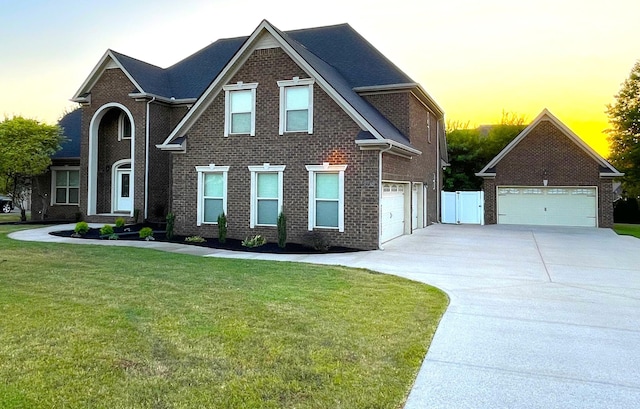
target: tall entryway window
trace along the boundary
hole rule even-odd
[[[130,212],[133,208],[132,195],[133,182],[131,176],[131,162],[127,161],[123,162],[121,161],[115,164],[114,163],[113,174],[113,212]]]

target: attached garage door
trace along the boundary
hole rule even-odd
[[[383,183],[383,188],[381,208],[381,241],[384,242],[404,234],[405,228],[405,186],[401,184]]]
[[[595,187],[498,187],[497,196],[498,224],[513,224],[567,226],[597,227],[597,196]]]

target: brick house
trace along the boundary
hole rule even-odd
[[[492,224],[558,225],[565,226],[611,227],[613,223],[613,178],[624,176],[546,109],[476,175],[482,177],[485,200],[485,223]]]
[[[219,40],[165,70],[108,49],[72,99],[82,105],[78,208],[86,221],[110,223],[116,215],[139,216],[139,220],[163,220],[170,210],[176,217],[176,234],[217,237],[217,216],[224,211],[228,220],[228,237],[241,239],[258,233],[275,242],[277,217],[281,211],[287,216],[289,242],[304,242],[311,231],[321,235],[332,244],[363,249],[378,249],[383,242],[438,221],[443,163],[447,161],[442,110],[420,85],[410,79],[347,24],[283,32],[264,20],[250,36]]]
[[[80,211],[78,206],[79,198],[80,150],[82,112],[79,108],[62,117],[58,124],[62,128],[66,139],[61,145],[61,149],[52,156],[52,164],[49,168],[48,172],[32,179],[31,212],[32,220],[77,220],[80,216]]]

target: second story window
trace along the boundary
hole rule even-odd
[[[257,83],[246,84],[239,82],[236,84],[224,86],[225,96],[225,123],[224,136],[242,134],[255,136],[255,117],[256,93]]]
[[[131,139],[132,133],[132,127],[131,122],[128,116],[125,112],[121,112],[119,117],[118,124],[118,140]]]
[[[291,80],[277,81],[280,88],[280,119],[279,132],[281,135],[287,132],[302,132],[313,133],[313,79],[301,79],[295,77]]]

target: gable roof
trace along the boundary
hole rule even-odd
[[[67,139],[61,143],[61,149],[51,156],[54,159],[80,159],[80,153],[81,131],[82,110],[78,108],[62,117],[58,123],[59,126],[63,128],[63,134]]]
[[[362,146],[376,147],[381,144],[392,144],[410,154],[420,153],[392,123],[357,93],[363,91],[404,89],[411,90],[439,116],[443,116],[443,111],[422,88],[383,55],[348,24],[344,24],[283,32],[264,20],[251,36],[223,39],[217,41],[173,65],[164,69],[109,49],[71,100],[84,103],[93,86],[107,68],[120,68],[134,85],[130,96],[143,97],[155,97],[168,103],[195,103],[194,108],[202,106],[203,101],[220,82],[220,78],[241,59],[262,32],[270,33],[297,63],[315,73],[314,77],[322,86],[372,138],[356,138]],[[199,115],[195,109],[191,109],[162,145],[163,149],[178,149],[175,138],[184,138],[186,131]]]
[[[624,175],[616,169],[605,159],[595,151],[548,110],[545,108],[530,124],[480,171],[475,175],[481,177],[495,177],[495,166],[542,121],[549,121],[561,131],[567,137],[591,157],[595,161],[599,164],[601,169],[600,177],[620,177]]]
[[[244,42],[240,48],[226,64],[193,106],[162,144],[156,146],[166,150],[183,150],[184,138],[179,145],[176,139],[185,137],[188,130],[217,95],[228,80],[242,65],[249,56],[255,45],[263,35],[270,35],[289,56],[315,79],[317,83],[362,128],[375,138],[359,138],[355,141],[363,146],[388,145],[407,154],[420,154],[421,152],[411,145],[407,137],[400,132],[393,124],[363,98],[357,94],[345,76],[341,75],[337,68],[319,57],[287,33],[280,31],[264,19],[253,33]],[[401,78],[409,79],[387,61],[385,63],[388,69],[380,70],[377,75],[372,76],[378,82],[394,82]],[[323,36],[318,34],[331,32],[331,27],[318,29],[304,30],[293,33],[300,37],[303,32],[310,31],[304,34],[314,40],[315,47],[320,50],[318,43]],[[348,25],[332,26],[340,31],[353,32],[352,41],[357,42],[354,38],[359,37]],[[348,64],[336,64],[344,70]],[[329,48],[331,42],[323,46]],[[389,75],[383,75],[387,70]],[[385,85],[380,83],[374,85]],[[366,47],[370,47],[367,42]]]

